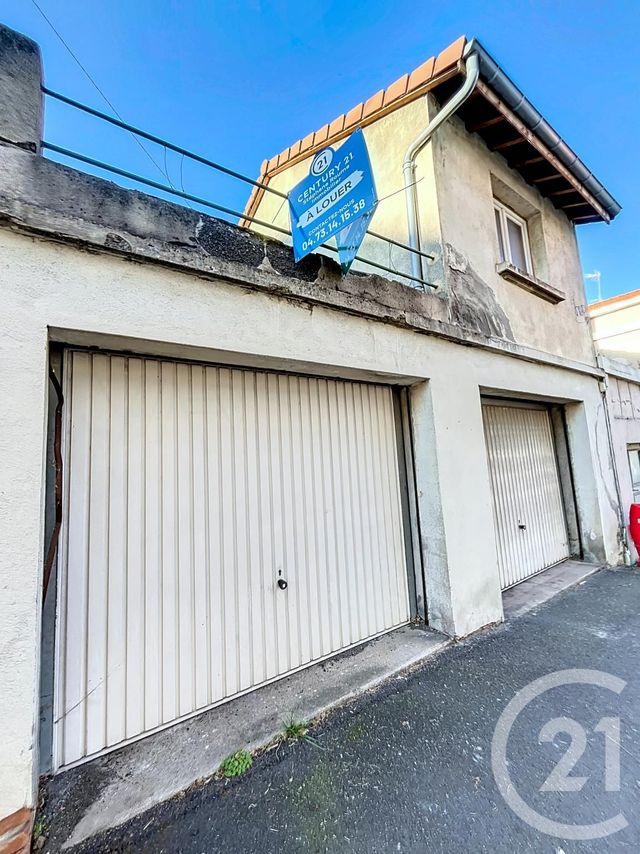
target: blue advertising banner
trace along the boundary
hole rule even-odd
[[[343,273],[347,273],[357,254],[358,250],[367,231],[370,219],[375,211],[375,208],[354,220],[345,228],[339,232],[336,238],[336,244],[340,263]]]
[[[328,147],[318,152],[312,161],[309,174],[289,192],[288,197],[295,262],[300,260],[333,237],[337,238],[341,264],[345,273],[349,268],[366,231],[366,227],[378,202],[371,166],[363,133],[360,129],[351,135],[338,150]],[[361,221],[356,229],[355,221]]]

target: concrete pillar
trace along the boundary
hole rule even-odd
[[[476,383],[456,371],[456,375],[439,376],[413,387],[411,400],[417,487],[429,623],[432,627],[453,636],[464,636],[503,617],[490,489],[479,388]]]
[[[40,51],[37,44],[25,36],[0,24],[0,142],[14,144],[38,154],[43,133],[42,65]]]
[[[585,560],[598,564],[609,563],[614,565],[622,562],[621,544],[618,538],[618,504],[603,402],[596,389],[591,397],[582,403],[569,404],[565,407],[569,450],[574,480],[578,526]]]

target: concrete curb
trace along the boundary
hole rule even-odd
[[[54,816],[49,838],[56,836],[66,850],[93,836],[123,823],[215,774],[224,758],[242,748],[256,750],[267,747],[278,736],[289,719],[308,721],[380,685],[389,679],[429,659],[453,641],[422,626],[409,625],[374,639],[334,658],[321,662],[127,746],[113,753],[67,771],[50,781],[46,795]],[[60,791],[68,804],[62,811],[65,827],[55,827],[55,802]]]

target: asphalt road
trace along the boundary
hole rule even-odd
[[[640,852],[640,571],[604,570],[522,618],[450,647],[421,669],[340,710],[310,731],[314,741],[290,743],[257,758],[251,771],[231,782],[216,781],[155,809],[127,825],[75,850],[85,852],[322,852],[553,852]],[[548,674],[575,669],[600,672],[563,674],[554,686],[545,682],[515,718],[509,734],[502,725],[511,785],[502,784],[516,811],[505,802],[492,767],[492,738],[502,712],[522,688]],[[505,763],[496,755],[496,775],[504,781]]]

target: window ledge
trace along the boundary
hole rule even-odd
[[[496,270],[501,277],[546,300],[554,304],[556,304],[564,300],[566,296],[564,292],[544,282],[529,274],[525,273],[516,267],[506,262],[501,262],[496,265]]]

